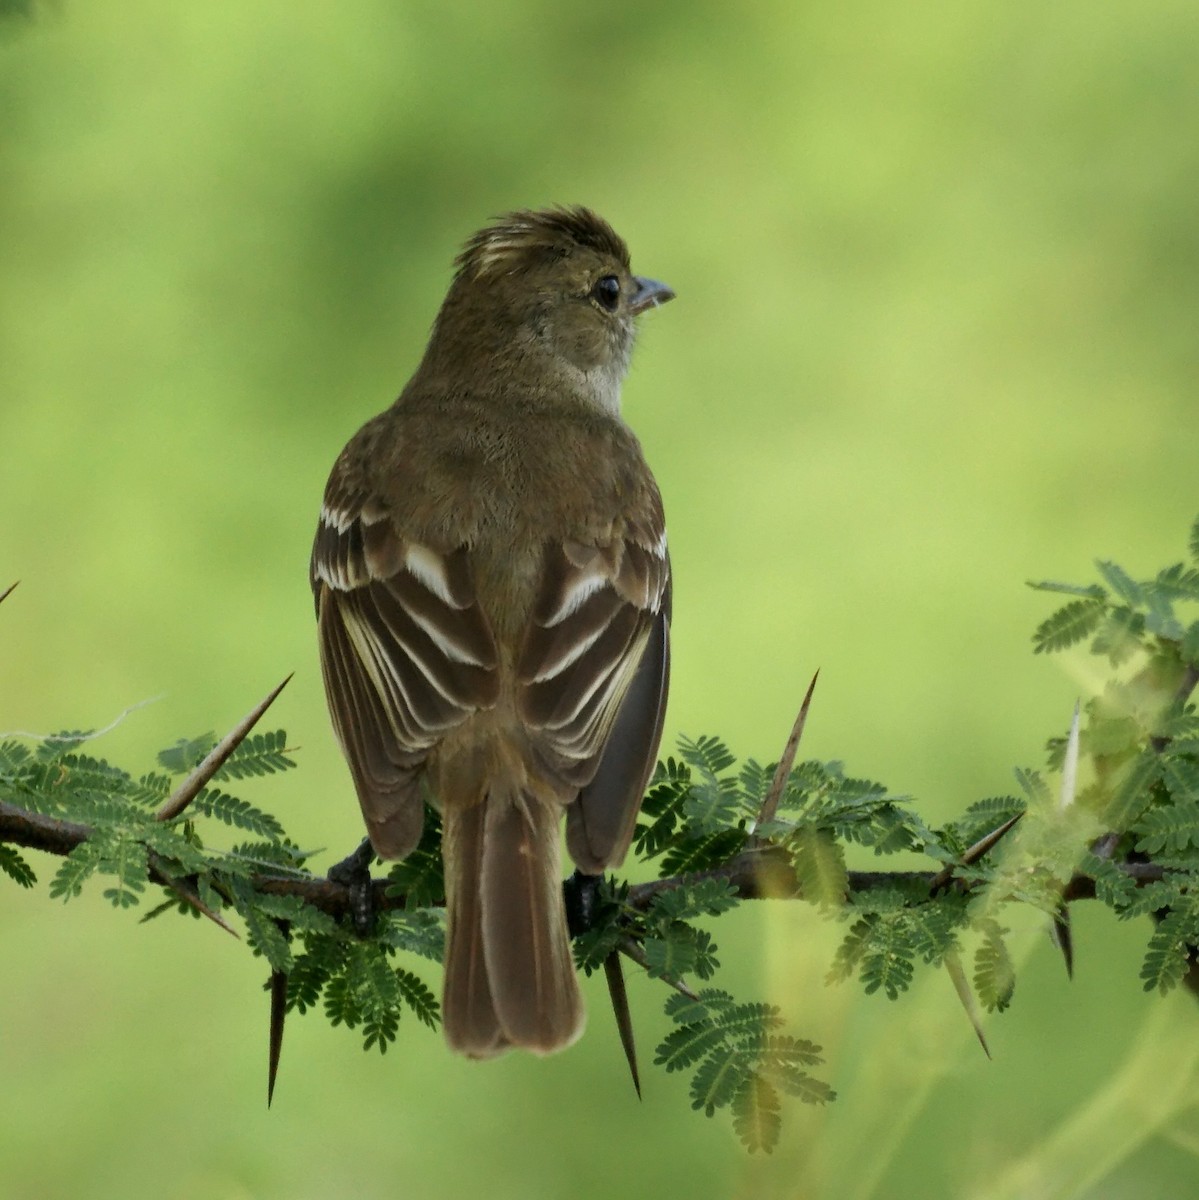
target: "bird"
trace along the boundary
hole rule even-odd
[[[621,391],[641,314],[675,297],[670,286],[632,273],[627,245],[608,222],[587,207],[557,207],[504,213],[466,240],[417,369],[393,405],[361,427],[336,460],[325,491],[311,559],[321,665],[332,725],[349,767],[373,852],[383,859],[404,859],[422,838],[426,799],[441,815],[447,925],[441,1020],[450,1050],[481,1060],[515,1048],[547,1055],[571,1045],[584,1030],[585,1010],[571,951],[562,887],[560,840],[583,877],[597,877],[624,861],[661,738],[670,671],[671,571],[661,494],[637,439],[620,414]]]

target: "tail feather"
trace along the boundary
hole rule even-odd
[[[492,1004],[505,1040],[535,1053],[548,1054],[572,1044],[583,1031],[585,1014],[570,947],[560,873],[560,807],[537,800],[527,793],[508,795],[494,793],[488,796],[482,852],[481,893],[483,947]]]
[[[483,929],[480,880],[482,874],[485,806],[481,802],[467,807],[447,807],[442,817],[448,924],[443,997],[443,1029],[451,1049],[473,1058],[490,1058],[509,1047],[492,1002],[483,949]]]
[[[560,809],[521,793],[494,792],[481,803],[446,806],[443,814],[448,928],[443,1001],[443,1026],[450,1048],[473,1058],[491,1057],[515,1046],[545,1055],[572,1044],[583,1031],[585,1013],[571,953],[560,876],[559,830]]]

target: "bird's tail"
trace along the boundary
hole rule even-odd
[[[514,1045],[544,1055],[569,1046],[582,1032],[585,1015],[569,942],[560,874],[560,808],[518,790],[509,794],[490,792],[484,801],[467,807],[445,805],[444,824],[448,933],[443,1004],[444,1029],[451,1048],[472,1057],[490,1057]]]

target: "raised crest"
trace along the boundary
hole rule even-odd
[[[472,273],[475,277],[492,273],[510,273],[541,260],[548,255],[564,255],[574,248],[590,249],[615,258],[629,270],[629,254],[625,242],[603,218],[583,206],[515,211],[498,217],[468,240],[455,261],[460,273]]]

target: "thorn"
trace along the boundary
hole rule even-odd
[[[1019,812],[975,843],[964,852],[959,863],[946,866],[934,877],[930,884],[930,895],[934,895],[948,885],[952,880],[954,871],[957,867],[971,865],[987,853],[1017,824],[1024,814]]]
[[[960,959],[956,952],[949,952],[943,961],[961,1003],[987,1058],[992,1061],[992,1056],[988,1046],[975,1000]]]
[[[1080,702],[1076,699],[1073,712],[1073,716],[1064,757],[1061,787],[1059,797],[1059,809],[1064,810],[1070,807],[1074,802],[1076,790],[1080,740]]]
[[[199,793],[242,741],[292,678],[291,673],[275,688],[223,739],[218,743],[166,801],[156,814],[156,820],[167,821],[179,816]]]
[[[819,674],[817,669],[811,680],[772,780],[769,790],[755,824],[759,826],[774,819],[776,814],[798,751],[814,690]]]
[[[19,584],[21,582],[18,580],[9,585],[0,595],[0,603],[2,603],[15,589]]]
[[[268,1058],[268,1109],[271,1105],[280,1061],[286,1013],[288,977],[286,972],[272,971],[270,978],[270,1020]]]
[[[1067,906],[1063,903],[1058,913],[1054,918],[1049,930],[1051,939],[1055,945],[1062,953],[1068,978],[1072,981],[1074,962],[1072,928],[1070,914]]]
[[[633,1029],[624,976],[619,953],[613,950],[604,961],[604,969],[616,1024],[620,1039],[638,1099],[642,1098]]]

